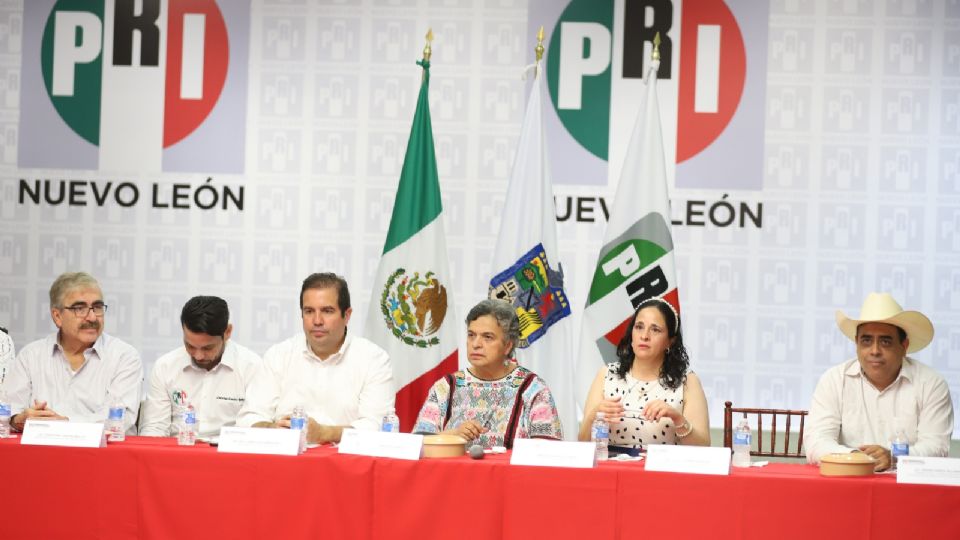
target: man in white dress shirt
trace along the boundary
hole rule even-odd
[[[387,352],[363,337],[347,336],[347,328],[352,312],[348,287],[344,279],[332,273],[315,273],[306,278],[302,285],[300,301],[303,332],[273,346],[265,352],[263,375],[252,384],[237,423],[241,426],[288,428],[290,415],[296,405],[303,405],[308,417],[307,441],[311,443],[338,442],[345,427],[372,430],[378,429],[382,418],[394,404],[392,370]]]
[[[134,434],[143,372],[140,356],[131,345],[104,333],[105,305],[99,283],[89,274],[82,272],[60,274],[49,291],[51,317],[58,331],[23,347],[8,371],[4,385],[14,415],[11,420],[14,430],[22,430],[27,419],[51,420],[56,419],[89,422],[101,422],[106,420],[110,403],[119,399],[126,407],[124,421],[127,433]]]
[[[909,443],[909,456],[948,456],[953,426],[953,408],[948,385],[935,370],[905,355],[921,350],[932,341],[934,329],[928,318],[918,311],[906,311],[887,293],[871,293],[864,302],[859,319],[850,319],[838,310],[835,316],[841,332],[856,343],[857,357],[829,369],[821,378],[815,390],[804,435],[804,444],[808,461],[817,464],[823,456],[830,453],[864,452],[875,459],[877,472],[891,467],[890,442],[898,428],[903,430]]]
[[[234,425],[245,398],[246,391],[259,372],[262,361],[256,353],[230,340],[232,325],[229,321],[229,310],[226,301],[216,296],[195,296],[183,306],[181,314],[183,345],[158,358],[151,373],[147,397],[141,417],[141,436],[175,436],[180,418],[188,403],[196,409],[198,422],[198,436],[207,438],[218,435],[221,427]]]

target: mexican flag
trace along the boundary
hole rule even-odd
[[[500,230],[493,258],[494,275],[490,281],[489,296],[511,302],[520,322],[520,340],[516,355],[518,363],[541,376],[551,389],[567,438],[576,436],[576,405],[573,387],[572,331],[570,301],[566,293],[565,281],[569,281],[560,264],[552,183],[549,169],[542,108],[544,97],[543,73],[538,62],[527,106],[503,210]]]
[[[365,335],[389,353],[397,386],[396,405],[402,431],[409,432],[432,384],[445,374],[457,370],[457,337],[460,326],[455,313],[443,223],[441,196],[436,163],[428,99],[429,77],[429,60],[417,62],[423,66],[423,77],[385,245],[374,283]]]
[[[630,326],[633,313],[639,304],[652,297],[663,297],[680,312],[669,213],[666,166],[656,87],[658,60],[654,60],[645,80],[646,90],[643,103],[631,136],[609,220],[589,291],[583,318],[576,376],[577,399],[580,404],[584,404],[590,385],[598,370],[603,364],[617,360],[616,349],[618,343]]]

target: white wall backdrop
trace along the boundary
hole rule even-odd
[[[566,1],[480,0],[252,1],[221,8],[228,30],[231,61],[222,97],[202,127],[166,152],[161,170],[104,168],[96,161],[97,145],[79,141],[69,150],[59,141],[77,138],[56,113],[42,81],[41,39],[55,0],[0,1],[0,325],[8,327],[19,347],[52,331],[47,298],[48,285],[62,271],[85,269],[101,279],[108,305],[107,331],[139,347],[148,370],[156,357],[180,344],[179,313],[183,301],[196,294],[217,294],[229,300],[237,341],[260,351],[300,330],[297,297],[301,280],[312,271],[334,270],[349,279],[356,313],[349,331],[362,333],[372,280],[384,241],[420,79],[419,60],[427,27],[434,30],[431,108],[458,314],[486,295],[492,251],[525,100],[521,70],[533,57],[533,27],[554,31]],[[742,27],[749,79],[764,73],[740,108],[761,111],[763,144],[710,159],[755,159],[763,166],[756,184],[681,178],[673,191],[674,230],[686,339],[694,368],[702,377],[716,426],[725,400],[744,405],[806,408],[818,377],[829,366],[855,355],[832,321],[837,308],[855,316],[868,291],[889,290],[906,308],[924,311],[935,323],[937,337],[917,358],[934,366],[948,379],[956,405],[960,391],[960,0],[771,0],[766,18],[744,19],[744,1],[726,2]],[[556,185],[563,262],[574,307],[583,303],[604,229],[602,198],[612,196],[616,183],[603,174],[566,178]],[[697,2],[673,2],[674,78],[661,81],[668,153],[676,148],[680,30],[683,11],[700,9]],[[614,53],[611,156],[626,143],[617,135],[634,112]],[[720,200],[762,208],[762,225],[718,226],[709,219],[710,207]],[[201,209],[193,194],[204,185],[244,192],[243,207]],[[136,186],[140,200],[124,208],[112,194],[100,205],[93,194],[126,182]],[[45,201],[43,188],[58,194],[63,180],[69,195],[59,205]],[[101,146],[117,139],[139,140],[139,131],[102,136]],[[104,95],[124,95],[123,86],[103,78]],[[93,165],[62,166],[76,155],[91,155]],[[210,164],[188,170],[172,165],[192,158]],[[224,143],[240,129],[243,149]],[[186,193],[185,208],[173,208],[174,193]],[[622,46],[621,25],[613,24],[614,47]],[[623,1],[607,3],[622,22]],[[138,108],[164,107],[162,102],[133,102]],[[553,167],[562,171],[568,155],[557,155]],[[241,159],[242,174],[222,164]],[[41,189],[38,203],[21,188]],[[74,203],[69,205],[70,181],[76,181]]]

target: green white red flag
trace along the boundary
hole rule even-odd
[[[603,242],[590,286],[583,317],[575,381],[578,403],[584,403],[588,389],[597,371],[602,365],[617,360],[616,346],[630,325],[632,315],[639,304],[652,297],[663,297],[679,311],[679,300],[674,262],[674,248],[671,231],[666,167],[656,85],[659,61],[654,60],[645,80],[646,90],[637,120],[632,133]]]
[[[374,283],[366,327],[366,336],[389,353],[397,386],[396,405],[402,431],[409,432],[432,384],[445,374],[457,370],[458,323],[452,301],[452,291],[443,221],[442,207],[428,99],[429,77],[429,61],[422,61],[423,77],[385,245]]]

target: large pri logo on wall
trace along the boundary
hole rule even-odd
[[[638,104],[642,93],[638,84],[649,65],[651,43],[658,32],[662,38],[659,74],[662,103],[676,104],[675,114],[664,114],[664,132],[676,136],[676,186],[687,188],[760,189],[762,185],[768,15],[769,3],[750,0],[702,0],[683,2],[667,0],[573,0],[565,5],[549,0],[531,0],[530,20],[555,20],[547,54],[548,85],[555,113],[562,130],[548,130],[553,159],[564,163],[556,167],[558,183],[601,184],[607,182],[607,161],[623,157],[613,149],[625,147],[635,118],[633,104]],[[630,118],[621,118],[630,109]]]
[[[23,70],[18,161],[19,167],[85,169],[114,173],[174,171],[178,172],[243,173],[250,16],[250,0],[216,2],[212,0],[32,0],[24,4]]]

